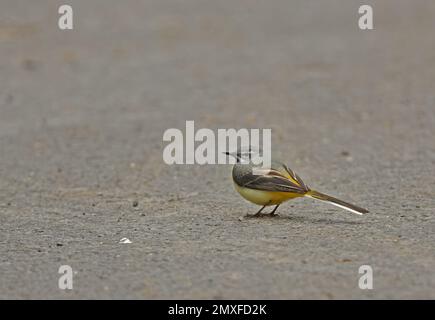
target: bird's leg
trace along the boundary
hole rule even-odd
[[[271,201],[270,201],[262,207],[260,208],[261,209],[254,214],[252,215],[247,214],[246,217],[257,217],[261,216],[261,213],[265,207],[269,205]]]
[[[276,216],[279,214],[276,213],[275,215],[275,212],[280,205],[279,203],[278,205],[276,205],[272,212],[269,214],[272,216]]]
[[[266,206],[265,204],[260,210],[256,212],[253,216],[256,217],[260,216],[262,211]]]

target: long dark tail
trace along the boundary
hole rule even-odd
[[[310,190],[304,195],[315,199],[327,202],[331,204],[339,207],[354,213],[361,215],[369,212],[369,211],[365,209],[338,199],[319,192],[312,190]]]

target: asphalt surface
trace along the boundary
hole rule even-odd
[[[60,31],[57,27],[59,1],[1,0],[0,5],[0,298],[121,298],[201,298],[210,299],[257,298],[276,299],[299,298],[331,299],[406,298],[435,298],[435,26],[435,2],[426,1],[366,1],[374,6],[374,31],[360,31],[357,26],[359,1],[160,1],[71,1],[74,11],[74,31]],[[230,165],[167,165],[162,161],[163,133],[167,128],[184,128],[186,120],[194,120],[197,128],[272,128],[273,151],[314,188],[370,209],[370,213],[362,217],[310,199],[299,199],[282,205],[278,218],[240,219],[258,209],[235,193],[230,177]],[[58,289],[58,267],[69,264],[74,271],[73,290]],[[361,290],[358,286],[360,265],[372,266],[374,290]],[[118,243],[124,236],[133,243]]]

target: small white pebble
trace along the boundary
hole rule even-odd
[[[133,242],[131,241],[127,238],[123,238],[118,242],[124,244],[129,244]]]

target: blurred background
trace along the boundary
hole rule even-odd
[[[350,298],[435,298],[435,218],[435,2],[426,1],[339,1],[236,0],[212,1],[177,0],[134,1],[84,0],[60,1],[0,0],[0,298],[129,298],[270,299],[305,298],[327,299]],[[243,201],[233,190],[229,166],[168,166],[162,161],[163,133],[168,128],[184,129],[186,120],[194,120],[196,128],[272,128],[272,150],[312,187],[369,209],[371,213],[363,217],[306,199],[285,203],[276,219],[240,219],[247,213],[255,213],[256,207]],[[358,7],[363,4],[373,5],[375,30],[362,31],[358,27]],[[74,30],[58,29],[58,7],[64,3],[73,6]],[[59,265],[70,265],[74,271],[74,290],[58,289]],[[373,267],[374,290],[360,290],[358,268],[365,263]],[[130,244],[118,243],[123,236],[131,240]]]

